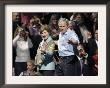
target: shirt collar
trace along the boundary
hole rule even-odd
[[[61,35],[67,35],[69,30],[71,29],[68,28],[65,33],[60,32]]]
[[[49,36],[46,41],[47,42],[51,41],[53,39]]]

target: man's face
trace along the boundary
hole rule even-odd
[[[76,19],[78,22],[82,20],[82,18],[80,14],[79,13],[76,17]]]
[[[67,23],[63,21],[61,22],[59,22],[59,25],[58,23],[60,31],[64,33],[67,29],[68,27]]]
[[[31,64],[33,63],[27,62],[27,70],[32,71],[34,68],[35,67]]]
[[[79,45],[77,48],[78,52],[80,57],[83,57],[86,53],[83,47]]]

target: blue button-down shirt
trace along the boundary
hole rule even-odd
[[[71,39],[77,40],[79,43],[79,40],[77,34],[72,30],[68,29],[64,34],[60,33],[59,35],[58,46],[59,56],[69,56],[74,55],[74,50],[73,52],[74,45],[68,43],[68,40]]]

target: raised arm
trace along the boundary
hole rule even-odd
[[[19,38],[20,38],[19,33],[13,40],[13,46],[16,46],[16,44]]]

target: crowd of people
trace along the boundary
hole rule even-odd
[[[82,13],[77,12],[69,13],[24,13],[13,12],[12,15],[12,26],[13,36],[12,34],[13,42],[13,76],[97,76],[98,74],[98,12]]]

